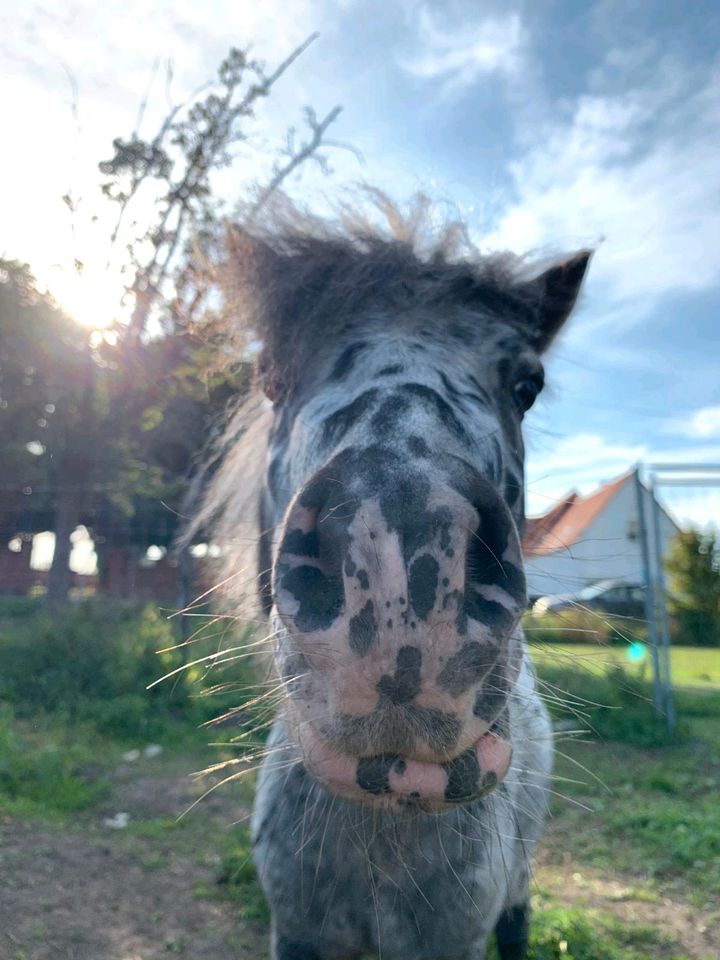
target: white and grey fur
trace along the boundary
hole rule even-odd
[[[200,523],[215,519],[228,542],[247,541],[247,490],[258,496],[260,541],[258,568],[263,604],[276,636],[280,672],[292,687],[291,654],[298,641],[276,609],[270,570],[278,564],[288,507],[322,467],[347,451],[377,447],[382,405],[407,384],[418,385],[400,417],[390,418],[382,443],[430,478],[455,458],[469,465],[496,490],[518,536],[524,524],[522,414],[542,387],[541,356],[573,308],[590,256],[580,253],[533,277],[509,258],[481,258],[466,247],[458,256],[444,236],[431,251],[418,252],[418,221],[409,229],[394,210],[395,238],[367,225],[337,226],[302,220],[237,238],[234,254],[235,323],[265,344],[259,363],[260,381],[273,405],[230,430],[224,456],[200,515]],[[482,960],[490,936],[496,932],[502,960],[523,960],[528,939],[530,856],[544,823],[552,762],[551,731],[525,651],[493,717],[512,744],[512,767],[493,792],[437,810],[406,802],[377,807],[342,798],[311,776],[283,709],[275,720],[259,780],[252,823],[257,870],[272,912],[272,960],[340,960],[370,955],[395,960]],[[242,550],[230,548],[230,575],[242,568]],[[513,643],[523,644],[517,615],[510,628]],[[263,473],[254,466],[262,454],[266,457]]]

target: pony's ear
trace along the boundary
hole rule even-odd
[[[282,258],[269,244],[238,225],[230,224],[227,231],[227,248],[231,267],[240,283],[258,286],[261,290],[265,283],[270,282],[273,274],[282,270],[281,264]]]
[[[567,319],[577,300],[592,253],[588,250],[583,250],[564,261],[554,265],[535,278],[522,285],[522,295],[535,305],[531,336],[539,352],[546,350]]]
[[[288,315],[295,290],[284,281],[287,274],[287,257],[277,251],[267,242],[241,227],[232,225],[227,236],[228,266],[226,273],[225,292],[235,310],[243,319],[244,330],[259,347],[255,359],[255,371],[258,385],[273,403],[282,402],[286,394],[289,380],[288,347],[292,352],[293,334],[292,326],[281,323]]]

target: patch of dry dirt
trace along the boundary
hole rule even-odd
[[[248,812],[232,791],[220,790],[205,800],[189,825],[142,836],[142,822],[179,816],[209,785],[195,783],[183,772],[193,768],[186,757],[182,764],[165,761],[143,762],[118,768],[112,794],[101,809],[78,819],[73,825],[38,824],[7,817],[0,819],[0,960],[165,960],[174,955],[200,960],[260,960],[266,956],[265,932],[242,924],[236,905],[221,898],[197,896],[199,884],[212,892],[215,886],[215,849],[222,848],[217,836]],[[128,830],[111,829],[102,820],[119,812],[131,815]]]
[[[63,825],[0,818],[0,960],[164,960],[175,955],[196,960],[263,960],[268,956],[266,931],[240,921],[236,904],[213,894],[223,834],[230,825],[247,817],[247,805],[241,791],[223,788],[209,795],[175,829],[162,827],[187,810],[210,784],[193,780],[187,772],[202,766],[187,758],[160,758],[119,765],[115,773],[111,793],[101,808]],[[643,877],[618,876],[610,880],[574,863],[569,855],[559,863],[555,851],[568,839],[555,835],[552,823],[539,857],[537,885],[563,904],[597,909],[625,923],[651,925],[677,944],[679,952],[693,960],[720,955],[720,914],[692,908],[682,897],[661,898],[649,893]],[[105,826],[104,820],[121,812],[130,815],[130,826],[122,831]],[[198,895],[202,888],[211,896]]]
[[[557,821],[552,821],[536,857],[535,886],[550,894],[558,901],[569,906],[590,908],[612,916],[622,923],[655,927],[662,936],[677,944],[678,952],[692,960],[720,957],[720,907],[715,911],[702,910],[693,906],[680,896],[671,897],[654,894],[648,887],[646,877],[619,875],[610,879],[591,869],[577,864],[568,852],[558,864],[556,852],[558,843],[568,843],[556,826]]]

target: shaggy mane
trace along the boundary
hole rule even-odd
[[[307,358],[317,347],[343,335],[363,311],[378,307],[401,313],[421,305],[450,304],[488,310],[512,324],[521,319],[531,320],[535,304],[523,281],[528,277],[525,262],[511,254],[481,255],[458,216],[441,215],[425,196],[419,195],[403,210],[377,189],[365,188],[366,203],[342,205],[333,219],[322,219],[292,205],[286,197],[280,197],[255,220],[231,230],[228,259],[220,275],[226,307],[223,325],[227,335],[262,346],[258,366],[264,386],[271,396],[291,388]]]

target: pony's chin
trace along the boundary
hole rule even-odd
[[[483,734],[464,754],[444,762],[428,762],[391,754],[359,757],[337,751],[307,722],[298,737],[305,767],[310,775],[333,794],[368,806],[388,808],[415,808],[421,812],[452,808],[471,803],[487,795],[503,781],[510,767],[512,756],[511,742],[492,733]]]

